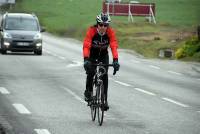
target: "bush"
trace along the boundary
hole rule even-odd
[[[175,53],[175,57],[178,59],[186,57],[186,54],[183,48],[179,48]]]
[[[200,52],[200,42],[197,37],[192,37],[190,40],[186,41],[187,42],[183,45],[184,46],[180,48],[176,51],[175,55],[177,59],[179,59],[185,57],[191,57],[195,55],[195,57],[198,57],[198,53],[197,55],[195,54]]]
[[[200,50],[200,43],[197,37],[193,37],[185,43],[184,50],[185,51],[187,56],[192,56]]]
[[[196,44],[185,44],[187,45],[183,45],[185,46],[183,47],[185,52],[187,56],[193,56],[197,51],[198,53],[198,51],[200,47],[200,45]]]
[[[200,61],[200,52],[198,52],[194,54],[193,57],[199,60],[197,61]]]

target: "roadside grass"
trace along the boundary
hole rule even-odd
[[[117,36],[120,37],[119,42],[119,44],[124,44],[120,46],[122,47],[120,48],[131,49],[142,55],[146,57],[153,58],[158,57],[159,51],[161,49],[170,48],[174,50],[177,50],[190,36],[194,34],[192,30],[190,32],[187,28],[187,32],[184,31],[186,30],[180,29],[181,28],[176,29],[172,27],[165,27],[167,26],[149,24],[141,23],[127,24],[115,23],[116,27],[120,27],[117,31]]]
[[[200,1],[198,0],[156,0],[137,0],[140,2],[156,2],[156,18],[157,24],[150,24],[146,21],[144,17],[134,17],[134,23],[128,22],[128,17],[123,17],[111,16],[112,20],[112,26],[116,29],[116,33],[120,44],[120,48],[131,49],[147,57],[154,58],[158,56],[159,49],[166,48],[171,48],[175,50],[179,47],[181,47],[184,41],[190,37],[195,34],[196,27],[200,22],[200,18],[199,14],[200,10]],[[30,13],[34,12],[39,18],[42,25],[46,27],[47,31],[62,36],[75,38],[83,41],[87,27],[95,23],[95,19],[97,14],[101,12],[102,0],[40,0],[36,2],[35,0],[16,0],[17,3],[11,12],[26,12]],[[128,2],[130,0],[121,0],[124,2]]]

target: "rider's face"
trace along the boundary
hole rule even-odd
[[[109,25],[104,23],[100,23],[99,22],[98,27],[99,32],[104,33],[106,32],[108,26]]]

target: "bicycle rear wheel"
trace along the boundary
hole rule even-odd
[[[100,127],[102,125],[104,116],[104,112],[105,98],[104,91],[104,87],[103,83],[101,84],[97,87],[97,96],[98,100],[97,98],[98,102],[98,120]]]
[[[92,121],[95,121],[97,108],[97,94],[96,90],[97,90],[96,86],[94,83],[92,94],[91,92],[92,96],[91,94],[92,98],[92,99],[90,107],[91,111],[91,115]]]

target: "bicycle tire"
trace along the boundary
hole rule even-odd
[[[97,94],[98,93],[97,95],[98,99],[97,98],[98,102],[98,122],[100,126],[102,125],[104,116],[104,111],[105,99],[104,90],[104,86],[102,82],[98,87],[97,92],[98,90]]]
[[[96,107],[92,104],[90,107],[91,111],[91,115],[92,121],[95,121],[96,115]],[[93,102],[92,101],[92,103],[93,103]]]
[[[96,84],[93,84],[93,90],[91,94],[92,98],[92,99],[90,107],[91,111],[91,115],[92,121],[95,121],[97,109],[97,96],[96,98],[97,94],[96,89],[97,91],[96,86]]]

